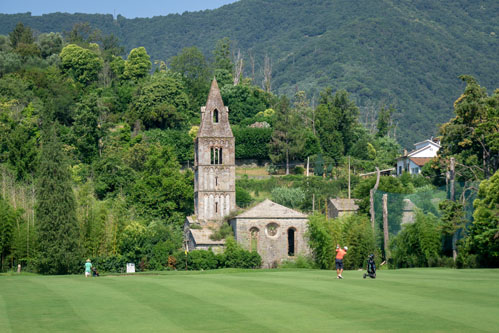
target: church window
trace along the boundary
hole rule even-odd
[[[217,109],[216,108],[213,112],[213,123],[218,123],[219,121],[219,113]]]
[[[295,256],[295,231],[297,231],[293,228],[289,228],[288,231],[288,256]]]
[[[218,178],[219,177],[215,176],[215,186],[218,186]]]
[[[259,229],[255,227],[252,227],[250,230],[250,251],[257,251],[258,249],[258,241]]]
[[[218,202],[215,202],[215,213],[218,213]]]
[[[219,165],[217,164],[222,164],[222,155],[223,153],[222,148],[218,147],[211,147],[210,152],[210,164]]]
[[[278,225],[278,224],[272,222],[272,223],[267,224],[266,229],[266,233],[267,235],[272,237],[277,235]]]

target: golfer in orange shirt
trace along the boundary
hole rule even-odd
[[[340,248],[339,244],[337,244],[336,251],[336,259],[335,261],[337,273],[337,278],[339,279],[343,279],[342,274],[344,266],[343,265],[343,258],[345,254],[346,254],[348,249],[346,245],[343,249],[341,248]]]

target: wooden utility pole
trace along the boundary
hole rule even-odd
[[[389,242],[388,221],[388,215],[387,198],[387,194],[383,194],[383,227],[384,241],[385,259],[388,260],[389,258]]]
[[[312,207],[314,213],[315,211],[315,194],[313,194],[313,198]]]
[[[377,173],[377,179],[374,187],[370,191],[370,208],[371,224],[373,232],[374,232],[375,228],[375,218],[374,201],[374,197],[375,193],[378,188],[380,179],[380,171],[378,167],[376,167]]]
[[[348,199],[351,199],[351,188],[350,171],[350,156],[348,156]]]

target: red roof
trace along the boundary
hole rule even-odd
[[[434,158],[430,157],[410,157],[409,159],[417,165],[421,167],[427,163]]]

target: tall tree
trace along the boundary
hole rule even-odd
[[[272,140],[270,144],[270,157],[273,163],[279,163],[285,160],[286,166],[286,174],[289,174],[289,161],[300,154],[304,146],[304,132],[300,126],[301,120],[295,109],[291,108],[288,100],[286,97],[282,97],[279,103],[275,114],[274,129],[272,135]]]
[[[393,128],[392,120],[392,116],[395,110],[392,106],[388,107],[382,106],[378,114],[378,116],[376,126],[377,130],[376,137],[384,137],[388,135],[390,130]]]
[[[339,163],[341,157],[348,153],[355,142],[355,130],[358,125],[358,109],[353,101],[350,100],[346,91],[338,91],[333,95],[331,88],[327,88],[322,92],[317,110],[317,121],[316,125],[317,133],[320,139],[322,148],[325,154],[333,159],[335,163]]]
[[[178,75],[170,75],[173,73],[158,72],[153,75],[142,84],[133,98],[131,105],[130,119],[133,124],[139,119],[147,128],[180,128],[185,127],[188,121],[194,116],[194,112],[190,109],[188,97],[184,90],[183,83]]]
[[[75,197],[71,185],[71,177],[64,151],[57,137],[55,126],[51,127],[43,131],[42,149],[38,172],[38,179],[36,184],[37,204],[35,212],[38,229],[38,243],[39,251],[37,261],[38,270],[45,274],[64,274],[73,273],[78,270],[79,255],[77,222]]]
[[[34,42],[33,33],[30,27],[24,26],[24,24],[20,22],[19,22],[11,33],[9,33],[11,48],[16,49],[19,45],[20,44],[31,44]]]
[[[73,76],[76,80],[85,85],[87,85],[96,80],[101,69],[102,69],[103,63],[102,59],[94,52],[74,44],[69,44],[63,48],[60,54],[61,60],[61,66],[63,71]]]
[[[439,154],[444,160],[454,156],[458,164],[458,175],[461,180],[478,180],[490,177],[499,167],[499,90],[495,91],[493,95],[489,97],[484,88],[480,87],[474,78],[470,76],[460,76],[462,80],[466,82],[466,87],[464,92],[454,104],[454,108],[456,116],[440,128],[442,139]]]
[[[0,260],[0,269],[3,270],[4,264],[4,260],[6,256],[10,252],[12,239],[14,230],[14,226],[16,218],[16,213],[8,204],[4,199],[0,197]]]
[[[493,267],[499,267],[499,171],[496,171],[494,175],[489,179],[481,182],[478,197],[474,203],[475,211],[473,215],[474,219],[473,223],[470,229],[470,234],[467,241],[470,252],[479,256],[478,259],[484,266]]]
[[[233,71],[234,65],[231,59],[230,54],[231,41],[227,36],[225,38],[218,40],[215,48],[213,52],[214,58],[214,62],[213,66],[216,78],[218,82],[219,86],[223,88],[224,85],[233,83]]]
[[[50,33],[44,33],[39,36],[37,42],[39,46],[42,58],[46,58],[54,54],[58,54],[61,52],[63,44],[63,39],[61,34],[52,32]]]
[[[125,63],[124,73],[125,77],[129,78],[133,80],[137,80],[146,77],[150,70],[152,65],[150,59],[150,57],[144,47],[140,47],[131,50]]]
[[[210,84],[210,72],[204,56],[198,48],[194,47],[188,47],[190,48],[185,48],[176,56],[171,59],[171,70],[181,74],[193,107],[197,110],[206,100],[206,96],[208,92]]]

